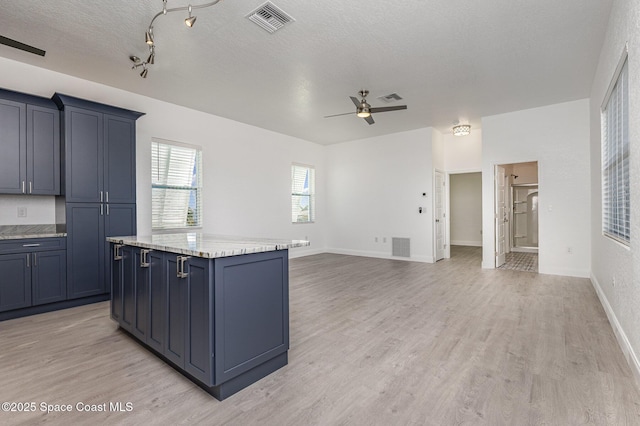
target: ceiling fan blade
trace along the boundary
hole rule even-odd
[[[399,105],[401,106],[378,107],[370,108],[370,113],[386,112],[400,110],[406,110],[408,106],[404,105]]]
[[[369,116],[364,118],[365,121],[370,125],[374,124],[375,123],[371,115]]]
[[[356,107],[360,107],[361,103],[361,101],[356,98],[352,96],[350,98]]]
[[[338,114],[332,115],[324,116],[324,118],[328,118],[340,116],[356,114],[353,112],[349,112],[347,113]]]

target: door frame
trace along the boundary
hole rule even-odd
[[[433,239],[433,257],[434,263],[442,259],[447,258],[447,252],[449,247],[447,235],[447,231],[449,224],[447,209],[448,198],[447,196],[448,190],[447,173],[440,169],[435,168],[433,174],[433,227],[432,231]],[[437,197],[436,192],[437,191],[436,176],[439,173],[442,177],[443,186],[442,189],[442,218],[437,217],[436,201]],[[439,225],[441,227],[443,238],[443,256],[438,259],[437,233]],[[436,221],[440,219],[440,223]]]

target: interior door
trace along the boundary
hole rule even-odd
[[[445,227],[444,202],[445,186],[444,173],[435,170],[434,181],[435,181],[434,200],[434,216],[435,222],[434,226],[435,244],[435,260],[437,261],[443,259],[445,255]]]
[[[506,191],[505,168],[501,166],[495,166],[495,228],[496,268],[505,263],[506,243],[506,238],[508,222],[506,203]]]

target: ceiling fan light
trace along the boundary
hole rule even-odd
[[[366,118],[370,116],[371,114],[368,108],[359,108],[357,112],[357,116],[361,118]]]
[[[453,135],[456,136],[466,136],[470,134],[471,125],[465,124],[463,125],[457,125],[453,127]]]

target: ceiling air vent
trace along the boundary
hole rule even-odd
[[[247,15],[247,18],[262,28],[270,33],[273,33],[283,27],[287,24],[294,21],[292,17],[270,2],[266,2],[255,10],[251,12]]]
[[[378,99],[386,103],[389,103],[401,100],[404,98],[400,97],[397,93],[393,93],[385,96],[381,96],[376,99]]]

